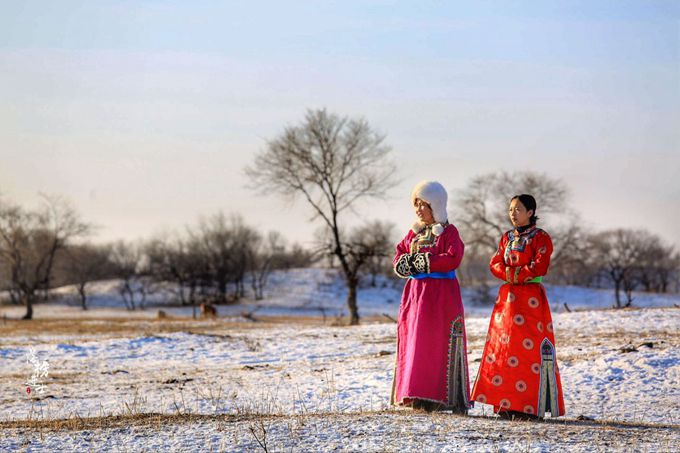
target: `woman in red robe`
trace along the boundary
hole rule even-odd
[[[464,245],[455,226],[449,223],[446,210],[447,194],[443,186],[435,181],[423,181],[414,188],[410,198],[419,219],[405,237],[397,246],[393,264],[395,272],[401,277],[407,279],[402,296],[397,327],[397,350],[391,403],[426,410],[450,410],[465,414],[470,406],[464,315],[460,289],[455,271],[463,259]]]
[[[549,411],[554,418],[565,413],[560,377],[556,359],[554,332],[548,300],[540,278],[547,273],[553,248],[550,236],[536,225],[536,201],[531,195],[523,194],[512,198],[508,214],[515,228],[503,234],[496,254],[491,258],[490,269],[493,275],[505,282],[500,288],[492,314],[481,363],[472,396],[474,401],[494,405],[494,411],[507,418],[541,418]]]

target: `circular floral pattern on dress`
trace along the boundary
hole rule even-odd
[[[544,331],[544,327],[542,322],[538,321],[540,322],[537,322],[536,326],[539,331],[542,332]]]
[[[502,313],[498,312],[500,313],[496,313],[494,316],[495,321],[499,323],[502,321],[502,317],[503,317]]]
[[[550,322],[546,325],[547,330],[552,333],[553,331],[553,324],[554,323]]]
[[[534,345],[534,341],[529,338],[525,338],[522,343],[523,347],[528,350],[529,350],[533,349]]]
[[[501,376],[499,375],[495,375],[492,379],[491,381],[494,386],[499,386],[502,384],[503,380]]]
[[[510,342],[510,338],[509,334],[505,333],[500,336],[499,340],[501,344],[507,344]]]
[[[516,314],[513,318],[514,323],[520,326],[524,324],[525,322],[525,321],[524,317],[520,314]]]
[[[532,308],[536,308],[539,306],[539,302],[538,298],[534,297],[532,297],[528,299],[528,305]]]
[[[539,248],[538,252],[541,254],[545,254],[547,252],[547,248],[545,246],[541,246],[543,247]]]
[[[486,403],[487,399],[487,397],[483,394],[479,394],[478,396],[477,394],[476,401],[477,401],[481,403]]]
[[[513,253],[510,255],[510,259],[511,263],[515,264],[516,263],[519,261],[519,255],[517,253]]]
[[[510,401],[508,399],[504,398],[505,399],[501,399],[499,403],[500,408],[505,409],[509,409],[511,405]]]
[[[519,365],[519,361],[517,357],[515,356],[510,356],[507,361],[508,366],[512,367],[516,367]]]
[[[485,360],[488,364],[493,364],[496,360],[495,355],[492,353],[490,353],[486,355]]]
[[[515,386],[518,392],[523,392],[527,390],[527,385],[524,381],[520,380],[516,382]]]
[[[516,298],[514,294],[515,293],[509,292],[506,300],[511,303],[515,301]]]
[[[530,405],[526,405],[523,410],[524,413],[530,414],[534,414],[534,407]]]
[[[540,373],[540,364],[538,363],[534,363],[531,365],[531,369],[533,373],[538,374]]]

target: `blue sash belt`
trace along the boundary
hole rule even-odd
[[[439,279],[456,279],[456,273],[454,269],[453,271],[447,272],[422,273],[409,276],[410,279],[424,279],[428,278]]]

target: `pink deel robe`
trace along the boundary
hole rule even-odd
[[[397,332],[397,349],[395,371],[391,401],[392,405],[409,405],[416,399],[441,403],[443,407],[465,411],[470,407],[464,314],[458,278],[428,278],[418,279],[408,278],[404,287],[398,319]],[[393,265],[403,253],[430,253],[430,273],[445,273],[457,269],[463,257],[464,245],[456,228],[449,223],[440,236],[434,236],[428,226],[416,234],[411,230],[397,246]]]

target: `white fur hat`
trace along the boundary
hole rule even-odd
[[[411,203],[414,204],[416,199],[420,199],[429,204],[432,210],[433,216],[436,223],[442,224],[448,222],[447,205],[448,197],[446,189],[439,182],[426,180],[418,183],[414,188],[411,195]],[[423,226],[420,221],[412,228],[416,232],[420,230]]]

